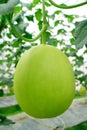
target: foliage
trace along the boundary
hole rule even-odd
[[[0,116],[3,114],[7,116],[10,115],[16,114],[22,112],[22,111],[18,104],[16,105],[9,106],[2,108],[0,108]],[[1,122],[0,126],[2,124]]]
[[[42,20],[43,22],[42,15],[42,9],[41,0],[33,0],[33,2],[29,3],[25,4],[27,3],[20,2],[18,5],[13,4],[13,1],[11,0],[6,1],[4,0],[4,4],[8,5],[5,3],[10,1],[12,6],[11,10],[10,10],[7,5],[6,10],[1,10],[4,7],[0,8],[0,11],[0,38],[0,56],[1,54],[0,61],[0,86],[4,86],[6,85],[9,87],[13,86],[13,75],[15,66],[16,66],[21,54],[26,50],[36,45],[41,43],[41,38],[34,42],[28,43],[16,36],[16,35],[12,30],[12,29],[9,25],[7,18],[10,15],[6,16],[1,14],[6,14],[6,12],[11,12],[12,22],[14,23],[17,30],[23,36],[30,39],[34,37],[37,34],[36,27],[38,31],[40,31],[42,27]],[[86,33],[87,31],[86,26],[87,20],[82,21],[75,24],[75,19],[79,19],[79,16],[66,14],[61,9],[55,8],[55,10],[50,13],[49,12],[52,6],[50,2],[46,1],[45,3],[46,7],[46,11],[48,24],[48,29],[46,32],[46,38],[47,44],[49,44],[59,48],[70,58],[72,65],[74,69],[76,81],[76,85],[82,84],[82,85],[87,87],[87,74],[85,74],[83,70],[80,69],[84,64],[85,59],[84,55],[86,55],[87,53]],[[78,55],[79,51],[83,48],[84,48],[82,55]],[[14,2],[17,4],[20,1],[15,0]],[[2,2],[0,0],[0,7],[2,6]],[[29,27],[33,27],[32,29]]]
[[[4,93],[3,89],[0,89],[0,96],[1,98],[4,94]]]
[[[76,22],[76,28],[74,36],[76,38],[75,42],[76,46],[78,49],[83,47],[84,45],[87,46],[87,20],[84,20],[80,22]]]
[[[83,123],[77,125],[71,128],[64,129],[67,130],[86,130],[87,128],[87,122],[83,122]]]
[[[17,3],[18,5],[19,1],[20,0],[14,0],[16,1],[10,0],[4,0],[2,1],[0,0],[0,13],[1,15],[6,14],[7,14],[13,11],[13,10]]]
[[[14,122],[6,117],[6,116],[1,114],[0,117],[0,125],[8,125],[16,123]]]

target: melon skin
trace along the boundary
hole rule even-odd
[[[50,118],[55,117],[61,114],[66,111],[71,104],[74,97],[75,91],[75,82],[73,70],[71,65],[66,55],[64,54],[58,49],[52,46],[48,45],[38,45],[34,47],[33,47],[24,53],[21,57],[17,65],[14,76],[14,92],[17,100],[20,106],[23,110],[24,111],[31,116],[37,118]]]

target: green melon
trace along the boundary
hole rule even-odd
[[[48,45],[38,45],[34,47],[33,47],[24,53],[21,57],[17,65],[14,76],[14,92],[17,100],[22,109],[28,114],[33,117],[40,118],[50,118],[55,117],[61,114],[66,111],[72,102],[73,98],[74,98],[75,88],[75,82],[74,75],[71,64],[70,63],[66,55],[64,54],[58,49],[52,46]]]

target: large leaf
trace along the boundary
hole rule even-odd
[[[12,11],[14,8],[19,2],[19,0],[9,0],[7,1],[9,2],[0,4],[0,15],[7,14],[11,12],[12,12]]]
[[[8,2],[8,0],[0,0],[0,4]]]
[[[83,47],[83,46],[87,44],[87,20],[83,20],[85,21],[77,22],[76,24],[75,35],[74,33],[76,47],[79,49]]]

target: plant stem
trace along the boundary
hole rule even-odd
[[[50,0],[48,1],[53,5],[58,8],[65,9],[69,9],[79,7],[84,5],[87,4],[87,1],[74,5],[66,6],[68,5],[59,4],[61,5],[56,4],[54,1]]]
[[[42,0],[42,7],[43,13],[42,11],[43,15],[43,26],[46,26],[47,22],[46,19],[46,15],[45,4],[45,0]],[[46,29],[45,29],[42,34],[42,44],[46,44]]]
[[[43,26],[41,31],[40,32],[36,37],[32,39],[28,39],[28,38],[22,36],[16,29],[14,25],[11,21],[11,20],[8,19],[9,23],[12,28],[12,29],[16,36],[25,41],[29,42],[33,42],[37,40],[42,34],[46,29],[47,27],[47,25],[45,25]]]

